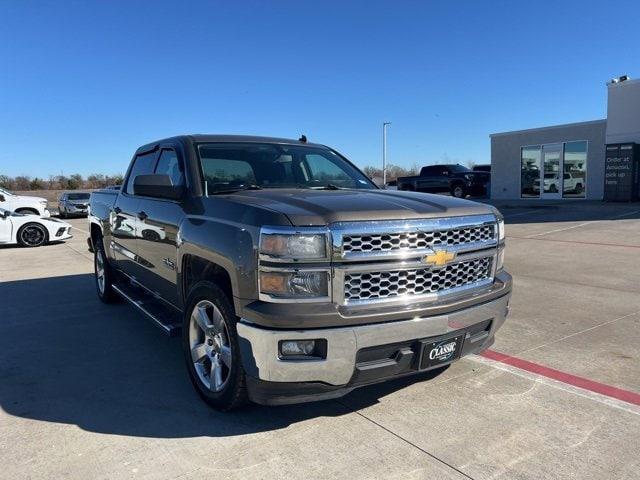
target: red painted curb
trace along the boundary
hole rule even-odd
[[[517,368],[574,386],[635,405],[640,405],[640,394],[608,385],[570,374],[515,357],[491,350],[486,350],[479,355],[489,359],[513,366]]]

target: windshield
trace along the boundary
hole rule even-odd
[[[69,194],[68,195],[68,199],[71,200],[87,200],[91,197],[89,193],[71,193]]]
[[[290,145],[247,143],[216,143],[199,145],[198,149],[205,186],[205,191],[210,194],[248,189],[277,188],[299,188],[334,189],[339,188],[362,189],[375,189],[375,185],[361,172],[338,154],[326,148],[313,147],[301,145]]]

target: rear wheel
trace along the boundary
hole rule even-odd
[[[68,215],[67,214],[65,209],[63,208],[61,208],[59,212],[59,217],[62,218],[67,218]]]
[[[113,289],[113,285],[114,273],[107,260],[104,250],[102,239],[98,239],[94,245],[94,268],[97,293],[101,301],[105,303],[113,303],[120,299]]]
[[[245,373],[242,367],[236,328],[236,317],[233,307],[224,292],[216,284],[204,281],[196,284],[189,295],[182,328],[183,349],[190,378],[197,391],[206,403],[219,410],[227,411],[241,406],[247,401]]]
[[[21,227],[17,234],[17,240],[20,245],[24,247],[36,247],[44,245],[48,240],[48,233],[46,229],[43,225],[36,223],[28,223]]]

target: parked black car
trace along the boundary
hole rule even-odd
[[[466,167],[458,164],[453,165],[440,165],[426,166],[422,168],[419,176],[402,177],[398,178],[398,190],[436,193],[449,192],[452,196],[463,198],[469,195],[482,195],[486,193],[487,189],[487,185],[490,179],[490,173],[484,172],[473,171]]]

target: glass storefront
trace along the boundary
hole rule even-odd
[[[564,144],[564,151],[563,170],[564,174],[563,191],[563,197],[568,198],[585,198],[586,176],[587,150],[587,141],[577,141],[575,142],[568,142]]]
[[[537,192],[534,191],[534,183],[540,179],[541,155],[541,146],[532,146],[530,147],[522,147],[521,152],[521,195],[523,198],[530,197],[539,197],[539,187]]]
[[[586,166],[588,141],[573,141],[561,143],[521,147],[521,198],[584,198],[586,183]]]

